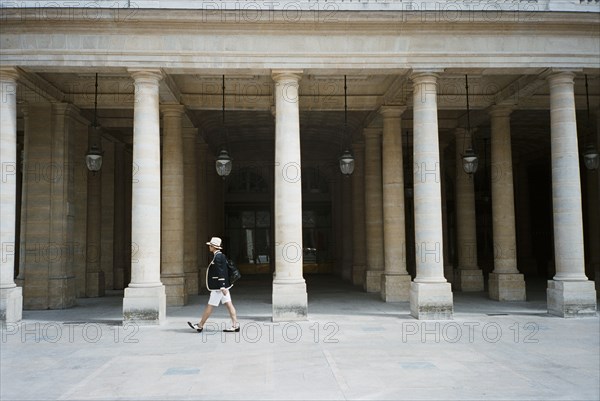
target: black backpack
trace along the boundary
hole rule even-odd
[[[232,284],[236,281],[240,279],[242,276],[241,274],[235,265],[235,264],[231,259],[227,259],[227,263],[229,279],[230,284]]]

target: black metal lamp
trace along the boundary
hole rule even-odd
[[[215,164],[216,170],[218,175],[224,178],[230,174],[232,170],[232,159],[224,147],[220,152],[216,160]],[[225,115],[225,77],[223,74],[222,79],[222,118],[223,134],[225,138],[225,143],[227,140],[226,136]]]
[[[600,164],[600,157],[597,149],[594,144],[590,121],[590,114],[589,99],[588,86],[587,73],[585,76],[586,99],[587,105],[587,128],[589,135],[592,140],[589,140],[583,153],[584,163],[587,169],[592,170],[597,170]]]
[[[93,131],[88,135],[99,143],[92,143],[89,148],[85,156],[86,165],[89,171],[93,172],[94,174],[100,170],[102,166],[103,156],[103,152],[101,146],[101,135],[100,128],[97,123],[97,108],[98,86],[98,75],[96,72],[95,79],[95,89],[94,112],[94,117],[92,126],[89,129]]]
[[[463,149],[462,159],[463,163],[463,169],[466,173],[470,175],[476,172],[478,167],[478,157],[476,152],[474,146],[473,136],[471,132],[470,121],[470,110],[469,106],[468,85],[468,78],[465,74],[466,99],[467,109],[467,129],[465,132],[465,137],[469,132],[470,136],[470,142],[469,147],[465,150]],[[464,141],[463,146],[464,148]]]
[[[339,163],[340,170],[345,176],[349,176],[353,173],[354,169],[354,156],[353,156],[349,146],[347,146],[346,149],[338,159]],[[346,140],[347,132],[347,78],[345,74],[344,79],[344,124],[343,141]]]

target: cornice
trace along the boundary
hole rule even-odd
[[[471,32],[476,31],[481,33],[492,32],[497,29],[518,33],[534,31],[539,34],[545,30],[555,33],[562,30],[586,32],[597,32],[597,27],[600,22],[600,13],[546,12],[527,13],[506,11],[493,15],[483,12],[461,12],[457,15],[431,12],[426,13],[397,11],[338,11],[333,18],[323,18],[323,12],[303,11],[302,16],[299,20],[291,20],[282,12],[265,13],[261,19],[251,19],[239,11],[224,11],[216,13],[205,10],[137,10],[128,14],[126,10],[108,9],[101,10],[90,19],[90,8],[69,8],[68,12],[57,13],[50,18],[45,18],[39,9],[14,9],[4,12],[1,31],[20,29],[33,32],[38,31],[55,30],[61,27],[67,28],[71,33],[81,30],[89,34],[95,31],[106,31],[109,27],[112,34],[118,34],[125,31],[149,30],[166,34],[188,30],[195,32],[208,31],[216,33],[234,31],[239,33],[253,31],[264,33],[284,31],[288,33],[311,31],[312,32],[343,32],[360,30],[365,33],[372,31],[380,33],[395,34],[409,30],[414,30],[425,33]]]

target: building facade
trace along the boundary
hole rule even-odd
[[[453,313],[453,291],[485,291],[497,301],[525,301],[526,278],[547,280],[548,312],[563,317],[595,315],[600,266],[599,171],[586,168],[582,157],[587,147],[598,149],[600,120],[600,6],[597,1],[415,2],[365,0],[352,2],[189,2],[175,1],[103,2],[2,2],[0,34],[2,205],[1,318],[6,321],[20,321],[23,309],[59,309],[74,306],[78,297],[100,297],[113,290],[123,290],[123,320],[158,324],[166,318],[166,305],[182,305],[202,289],[208,257],[205,242],[212,236],[224,237],[225,251],[246,274],[273,274],[273,320],[307,319],[306,274],[332,273],[391,302],[409,301],[412,316],[421,319],[450,319]],[[231,173],[222,179],[215,171],[215,159],[223,149],[234,159]],[[355,155],[352,175],[341,175],[337,160],[347,148]],[[100,172],[87,170],[84,155],[94,148],[103,152]],[[471,147],[478,155],[479,167],[472,175],[464,173],[462,158]]]

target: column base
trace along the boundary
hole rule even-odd
[[[148,325],[159,324],[163,323],[166,318],[166,294],[164,285],[153,287],[129,287],[125,289],[123,303],[123,323],[129,322]]]
[[[22,289],[21,287],[8,288],[0,289],[0,321],[8,323],[13,323],[20,322],[22,319],[23,302]]]
[[[408,302],[410,298],[410,291],[411,277],[407,274],[383,274],[381,277],[381,296],[383,301],[388,302]]]
[[[501,301],[526,301],[526,288],[523,274],[519,273],[495,273],[491,272],[489,276],[488,284],[489,288],[489,297],[494,300]]]
[[[410,309],[411,315],[417,319],[434,320],[449,320],[453,318],[453,296],[450,283],[418,283],[412,282],[410,290]]]
[[[596,316],[597,307],[595,286],[593,281],[561,281],[549,280],[547,291],[547,306],[549,314],[566,318]]]
[[[189,273],[185,273],[185,283],[186,291],[187,295],[197,295],[199,292],[199,281],[198,272],[187,272]]]
[[[355,265],[353,266],[352,275],[352,279],[353,285],[358,286],[364,286],[365,274],[365,266],[363,265]]]
[[[307,320],[307,295],[306,282],[289,284],[273,282],[272,299],[272,321],[274,322]]]
[[[182,306],[187,304],[187,294],[185,286],[185,276],[161,276],[161,281],[165,287],[166,301],[166,306]]]
[[[457,269],[454,276],[453,287],[456,291],[469,292],[473,292],[484,291],[484,285],[483,272],[478,269]]]
[[[96,297],[103,297],[105,294],[105,279],[103,270],[98,272],[86,273],[86,296],[91,298]]]
[[[385,271],[379,270],[365,270],[365,276],[363,285],[365,291],[369,293],[381,292],[381,278],[384,272]]]
[[[50,277],[48,283],[48,309],[64,309],[74,307],[76,304],[75,276],[68,276],[66,277]],[[104,281],[102,281],[102,297],[104,294]]]

